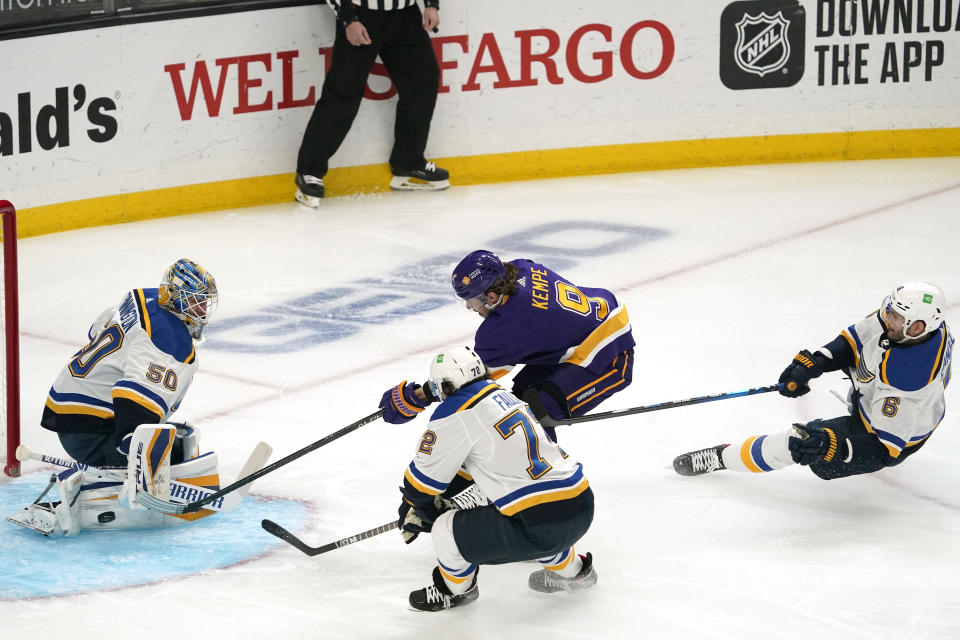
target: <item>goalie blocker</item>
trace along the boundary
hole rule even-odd
[[[201,498],[219,489],[218,459],[215,452],[199,455],[198,434],[194,428],[184,425],[152,425],[139,426],[129,439],[128,468],[97,468],[34,454],[24,447],[19,456],[70,466],[65,470],[51,476],[50,483],[35,502],[7,519],[11,522],[49,536],[74,535],[85,529],[133,529],[167,527],[194,521],[235,507],[246,492],[229,501],[222,499],[193,514],[170,515],[144,508],[136,499],[137,492],[146,492],[158,498],[187,502]],[[248,475],[263,466],[272,451],[267,443],[259,443],[240,475]],[[185,462],[170,465],[170,455],[174,446],[183,446]],[[44,497],[55,486],[58,493],[45,502]]]

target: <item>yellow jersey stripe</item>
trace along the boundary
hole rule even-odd
[[[493,369],[488,370],[488,374],[490,375],[492,379],[496,380],[508,374],[514,367],[510,366],[511,367],[504,367]]]
[[[137,393],[130,389],[117,387],[112,390],[112,398],[124,398],[132,401],[142,406],[152,412],[158,415],[161,419],[164,418],[165,414],[162,408],[150,399]]]
[[[614,310],[584,341],[561,359],[561,361],[580,366],[591,361],[597,351],[609,340],[622,333],[630,327],[630,321],[625,306],[621,305]]]
[[[492,382],[484,387],[457,409],[457,412],[463,411],[472,407],[481,399],[485,396],[502,389],[500,386]]]
[[[941,328],[941,341],[937,356],[934,361],[930,377],[928,380],[928,384],[932,383],[939,369],[945,351],[946,341],[946,331]]]
[[[514,503],[500,510],[503,515],[514,515],[523,510],[538,505],[573,498],[579,495],[589,487],[588,481],[584,478],[577,484],[569,489],[533,495]]]
[[[892,350],[888,349],[884,354],[881,361],[880,368],[880,373],[881,379],[884,384],[892,386],[889,381],[887,377],[887,364]]]
[[[859,365],[859,353],[855,342],[852,337],[846,328],[841,332],[841,336],[846,340],[852,351],[854,355],[854,365],[857,366]]]
[[[87,415],[107,419],[114,417],[114,412],[110,410],[88,406],[75,405],[71,404],[58,404],[49,397],[44,405],[52,411],[60,415]]]
[[[143,327],[149,338],[152,337],[151,330],[151,325],[149,316],[146,310],[146,302],[144,293],[142,289],[136,289],[134,293],[135,297],[141,317]]]

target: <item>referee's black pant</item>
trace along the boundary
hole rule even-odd
[[[368,32],[373,44],[354,47],[347,39],[344,27],[338,23],[330,68],[323,85],[320,98],[307,125],[299,152],[297,168],[298,173],[322,177],[327,173],[329,160],[341,145],[358,112],[372,65],[379,55],[398,91],[393,148],[389,161],[392,166],[404,169],[420,169],[426,163],[424,154],[439,86],[439,66],[429,37],[424,29],[421,10],[415,4],[401,10],[380,11],[354,6],[358,16]]]

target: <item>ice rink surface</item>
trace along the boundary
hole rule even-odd
[[[447,284],[452,265],[471,249],[490,248],[506,259],[527,257],[545,262],[579,285],[613,289],[629,309],[637,344],[633,385],[602,406],[613,409],[773,384],[798,349],[819,347],[874,309],[901,280],[928,279],[945,289],[952,323],[960,300],[955,239],[960,231],[960,158],[716,168],[465,187],[429,194],[384,194],[330,199],[316,212],[291,204],[162,219],[27,239],[20,244],[23,440],[36,450],[62,454],[55,436],[36,426],[50,384],[101,309],[118,302],[128,288],[156,286],[165,266],[187,256],[207,267],[217,278],[222,300],[199,353],[200,371],[179,413],[202,429],[201,448],[219,452],[221,478],[232,479],[258,440],[270,442],[276,460],[374,411],[383,391],[403,379],[423,380],[431,354],[449,344],[470,344],[479,319],[454,301]],[[749,638],[960,638],[960,414],[956,412],[957,384],[948,389],[948,415],[923,449],[900,466],[871,475],[827,482],[796,466],[760,477],[730,471],[691,479],[674,474],[670,460],[681,452],[783,429],[793,422],[842,415],[846,409],[829,391],[845,393],[848,383],[837,372],[814,381],[812,393],[794,400],[768,394],[565,427],[558,435],[565,450],[580,459],[597,497],[596,519],[577,550],[593,552],[599,579],[596,589],[576,594],[542,595],[526,588],[529,563],[481,568],[479,601],[462,609],[432,615],[407,609],[407,593],[428,583],[435,556],[427,536],[406,547],[395,531],[311,559],[268,535],[255,521],[232,518],[205,527],[212,546],[242,537],[262,537],[263,552],[240,564],[159,580],[144,566],[143,584],[56,597],[0,600],[0,628],[12,637],[125,638],[145,632],[191,638]],[[375,422],[266,476],[254,485],[251,497],[302,500],[311,510],[295,531],[311,544],[326,543],[394,519],[401,479],[427,419],[422,417],[404,427]],[[17,561],[57,554],[56,542],[37,536],[19,546]],[[73,556],[63,572],[99,572],[98,563]],[[22,482],[49,469],[29,462]],[[2,536],[12,535],[13,525],[0,521]]]

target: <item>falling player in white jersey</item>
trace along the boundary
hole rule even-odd
[[[815,352],[801,351],[780,377],[781,394],[793,398],[809,392],[809,381],[825,372],[843,370],[850,376],[849,415],[832,419],[817,419],[774,434],[754,436],[736,445],[721,445],[684,454],[673,460],[678,474],[692,476],[726,469],[758,473],[769,472],[795,463],[808,466],[818,476],[826,480],[873,472],[900,463],[923,446],[945,415],[944,391],[950,380],[954,339],[942,317],[947,305],[941,289],[927,282],[911,281],[898,286],[884,299],[880,309],[842,331],[838,337]]]
[[[424,390],[440,401],[404,475],[399,525],[406,543],[412,542],[420,532],[431,532],[438,560],[431,585],[410,593],[409,602],[417,610],[438,611],[468,604],[478,597],[478,565],[538,560],[543,568],[531,574],[528,587],[539,592],[571,591],[590,587],[597,581],[591,554],[577,555],[573,546],[587,531],[593,518],[594,498],[581,464],[549,440],[527,405],[492,380],[478,355],[470,347],[455,347],[441,352],[433,360]],[[457,476],[469,475],[493,504],[464,510],[445,510],[440,496]]]

